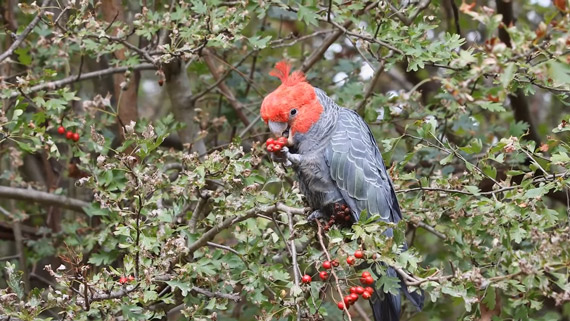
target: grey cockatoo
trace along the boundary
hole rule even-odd
[[[276,68],[269,74],[279,78],[282,84],[265,98],[261,107],[261,115],[274,135],[288,137],[288,147],[284,147],[279,154],[283,161],[292,166],[298,178],[300,188],[313,211],[309,219],[327,218],[334,214],[336,204],[346,205],[350,210],[352,223],[357,221],[361,212],[365,210],[371,215],[379,215],[381,220],[396,223],[402,219],[398,201],[374,137],[366,123],[355,111],[340,107],[323,91],[310,85],[301,71],[290,73],[290,65],[283,61],[276,64]],[[401,301],[400,295],[394,295],[377,289],[370,301],[376,321],[392,321],[399,320]],[[386,270],[389,276],[400,278],[401,290],[419,310],[423,307],[423,294],[418,291],[410,293],[399,275],[390,267]],[[391,236],[392,231],[388,231],[386,235]]]

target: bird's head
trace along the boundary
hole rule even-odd
[[[315,90],[306,80],[304,74],[300,71],[296,71],[290,74],[291,66],[285,61],[281,61],[276,64],[275,69],[269,74],[280,79],[282,83],[277,89],[265,97],[261,106],[261,117],[268,125],[270,130],[274,135],[288,137],[291,145],[293,136],[298,133],[306,133],[319,119],[323,109],[316,95]]]

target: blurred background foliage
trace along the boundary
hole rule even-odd
[[[404,304],[403,320],[570,320],[569,250],[570,176],[569,114],[570,66],[569,3],[565,0],[479,1],[440,0],[376,1],[262,1],[60,0],[26,1],[4,0],[0,5],[0,163],[0,320],[188,319],[197,320],[371,320],[368,304],[358,303],[349,317],[335,307],[340,298],[336,285],[345,290],[357,280],[354,269],[343,262],[356,248],[364,248],[371,268],[383,273],[382,261],[412,273],[407,286],[425,289],[427,304],[421,313]],[[368,121],[377,139],[396,188],[405,219],[392,241],[381,235],[387,225],[370,220],[358,222],[353,229],[333,229],[324,235],[324,248],[318,240],[315,227],[304,222],[303,201],[290,170],[270,162],[260,143],[270,136],[258,113],[262,98],[280,84],[267,73],[283,58],[305,73],[311,84],[326,91],[339,105],[356,110]],[[342,261],[334,279],[318,283],[316,274],[327,253]],[[394,280],[387,276],[380,279],[385,291],[399,291]],[[311,285],[299,285],[298,272],[314,275]],[[403,254],[396,245],[406,237],[411,249]]]

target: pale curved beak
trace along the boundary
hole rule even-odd
[[[270,130],[272,134],[279,137],[283,136],[287,137],[289,133],[288,127],[289,127],[288,123],[284,122],[278,122],[268,121],[268,125]]]

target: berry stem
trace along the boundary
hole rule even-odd
[[[326,256],[328,261],[332,261],[329,253],[327,250],[323,240],[322,234],[323,230],[321,224],[319,220],[315,220],[317,224],[318,229],[317,234],[319,241],[320,244]],[[335,269],[331,269],[330,271],[334,278],[336,287],[340,298],[340,301],[343,301],[343,295],[341,289],[339,285],[339,280],[336,274]],[[345,304],[344,307],[344,311],[345,311],[349,321],[352,321],[351,317],[348,311],[348,309]]]

